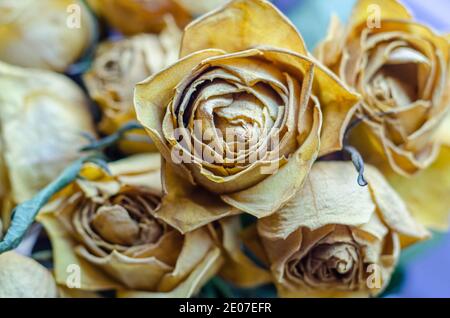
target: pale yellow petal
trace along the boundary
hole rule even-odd
[[[82,1],[76,0],[43,0],[39,1],[27,0],[18,1],[12,0],[3,0],[0,4],[0,49],[0,60],[16,65],[35,68],[45,69],[62,72],[79,59],[94,41],[95,24],[92,15]]]
[[[287,163],[265,179],[254,186],[241,191],[225,195],[221,195],[222,200],[240,210],[253,215],[259,218],[270,215],[279,209],[291,199],[300,189],[316,158],[319,148],[319,138],[320,128],[322,120],[320,112],[316,107],[314,113],[313,126],[307,138],[297,151],[291,157]]]
[[[442,147],[439,155],[436,161],[428,168],[409,178],[398,175],[388,170],[384,171],[387,179],[392,186],[399,194],[406,203],[413,216],[421,223],[427,227],[438,230],[447,230],[449,225],[450,205],[450,200],[446,199],[450,192],[450,147]]]
[[[389,184],[378,170],[370,165],[366,165],[365,170],[365,177],[368,182],[378,209],[384,222],[393,230],[399,234],[403,248],[419,240],[427,238],[430,234],[424,228],[413,219],[410,212],[407,207],[406,203],[402,199]]]
[[[375,23],[377,18],[378,19],[382,20],[387,19],[404,19],[408,20],[412,18],[411,14],[408,11],[399,1],[395,0],[358,0],[352,11],[350,22],[350,26],[358,26],[363,23],[365,24],[371,21]]]
[[[299,33],[290,21],[277,9],[270,2],[263,0],[234,0],[222,8],[201,17],[186,27],[182,41],[181,52],[182,57],[194,52],[206,49],[213,48],[220,49],[230,53],[249,49],[255,46],[267,45],[272,47],[283,48],[302,54],[307,55],[306,47]]]
[[[13,251],[0,254],[0,298],[54,298],[58,296],[58,291],[54,280],[50,272],[41,265],[32,259],[21,255]]]
[[[108,290],[122,287],[121,284],[111,278],[96,267],[75,253],[76,241],[72,238],[71,234],[67,232],[59,221],[50,213],[41,213],[38,217],[38,221],[43,225],[49,237],[52,244],[54,263],[54,273],[56,282],[60,285],[71,287],[78,282],[75,275],[80,272],[80,289],[87,290]]]
[[[210,250],[214,249],[214,243],[206,228],[201,228],[185,234],[183,247],[177,259],[176,265],[172,272],[165,274],[159,284],[157,290],[163,292],[167,292],[172,290],[191,273],[192,273],[195,269],[204,259]]]
[[[186,279],[172,291],[164,293],[160,292],[125,291],[118,291],[117,296],[123,298],[189,298],[196,294],[207,281],[215,275],[222,264],[221,252],[219,248],[215,248],[208,252],[208,253],[202,261]]]
[[[160,72],[154,75],[142,82],[136,85],[134,99],[135,108],[138,121],[144,126],[160,152],[168,161],[171,157],[170,151],[163,139],[162,122],[168,106],[175,93],[175,89],[184,77],[189,75],[193,68],[206,58],[223,54],[223,51],[210,49],[203,51],[197,52],[182,59]]]
[[[65,76],[48,71],[27,69],[11,66],[0,62],[0,89],[2,93],[0,97],[0,121],[3,144],[3,155],[8,172],[14,201],[18,203],[31,198],[35,193],[57,177],[62,170],[70,163],[82,155],[79,149],[86,144],[86,139],[81,136],[83,132],[96,136],[86,98],[80,88],[73,82]]]
[[[164,164],[164,184],[166,188],[166,194],[162,199],[160,210],[155,211],[154,216],[169,224],[183,233],[191,231],[209,223],[227,216],[238,214],[240,211],[228,205],[221,201],[219,196],[211,193],[199,187],[194,186],[184,179],[176,174],[171,164]]]
[[[264,237],[285,239],[300,227],[306,227],[311,230],[315,230],[328,224],[339,224],[353,226],[359,226],[369,221],[376,208],[373,202],[368,188],[359,186],[357,182],[357,173],[351,162],[324,161],[315,163],[302,189],[289,203],[272,215],[259,221],[258,230]]]

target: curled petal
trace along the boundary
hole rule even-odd
[[[239,210],[222,202],[218,196],[203,189],[194,186],[184,179],[176,174],[170,166],[172,165],[165,163],[164,180],[166,195],[163,197],[160,209],[154,212],[154,216],[166,222],[183,233],[188,232],[224,217],[241,213]]]
[[[266,237],[272,238],[285,239],[300,227],[306,227],[311,230],[315,230],[328,224],[344,224],[352,226],[358,226],[368,222],[376,208],[367,189],[358,185],[356,181],[357,173],[350,162],[317,162],[313,167],[305,182],[304,187],[292,200],[276,213],[260,221],[257,228]]]
[[[360,187],[356,181],[356,172],[350,162],[322,161],[314,165],[302,190],[297,193],[296,197],[271,216],[258,220],[257,229],[267,255],[273,277],[280,296],[285,297],[365,297],[381,293],[388,283],[399,257],[400,249],[414,242],[427,237],[427,232],[411,218],[403,202],[387,184],[380,173],[370,166],[367,168],[369,187]]]

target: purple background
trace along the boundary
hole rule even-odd
[[[385,296],[390,297],[450,297],[450,234],[444,234],[434,233],[432,240],[417,245],[404,251],[399,266],[403,278],[400,284]],[[354,0],[274,0],[273,2],[284,12],[285,12],[299,29],[311,50],[325,34],[328,26],[329,17],[332,12],[336,13],[341,19],[346,20],[350,13]],[[417,21],[424,23],[441,33],[450,33],[450,0],[403,0],[402,2],[412,11]]]

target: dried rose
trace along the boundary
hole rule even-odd
[[[54,298],[58,296],[58,291],[54,280],[50,272],[45,268],[34,260],[11,251],[0,255],[0,298]]]
[[[387,285],[397,262],[401,249],[419,240],[427,237],[427,232],[412,219],[404,203],[377,170],[371,166],[367,166],[366,175],[369,183],[369,187],[360,187],[356,182],[356,172],[350,162],[316,162],[308,176],[304,187],[293,200],[273,215],[258,221],[257,228],[270,264],[274,281],[281,297],[359,297],[379,294]]]
[[[303,181],[316,157],[338,150],[342,147],[342,136],[358,97],[349,91],[326,69],[309,57],[302,39],[293,25],[269,2],[261,0],[237,0],[200,18],[185,29],[181,49],[181,60],[137,85],[135,91],[135,106],[138,119],[144,126],[166,161],[164,168],[165,186],[169,195],[162,200],[170,204],[179,204],[184,207],[159,217],[184,232],[240,210],[261,217],[271,214],[288,201],[302,185]]]
[[[160,154],[141,154],[108,164],[111,175],[95,164],[85,164],[80,174],[80,178],[61,191],[39,214],[38,219],[44,226],[50,237],[53,249],[56,280],[58,284],[69,287],[74,282],[71,277],[72,272],[68,269],[78,266],[80,275],[78,289],[95,291],[108,290],[116,290],[121,297],[190,297],[211,277],[217,272],[223,261],[214,228],[210,226],[201,228],[183,235],[155,216],[158,210],[168,208],[161,205]]]
[[[318,57],[334,70],[349,85],[357,89],[363,98],[360,116],[363,121],[361,129],[356,130],[353,138],[370,161],[388,160],[395,172],[405,175],[410,175],[429,166],[436,157],[440,145],[434,142],[432,137],[447,112],[449,104],[448,81],[449,47],[445,38],[437,35],[424,26],[412,21],[410,14],[395,0],[384,0],[374,1],[362,0],[357,2],[346,30],[335,20],[331,28],[333,33],[317,49]],[[380,11],[379,21],[371,21],[370,7],[377,4]]]
[[[126,123],[136,119],[133,103],[133,93],[135,84],[169,65],[177,59],[179,50],[179,43],[181,39],[181,32],[173,22],[159,35],[142,34],[116,41],[109,41],[101,44],[97,50],[91,69],[83,76],[90,96],[98,103],[102,111],[102,118],[98,129],[103,133],[109,135],[115,132]],[[132,140],[121,141],[121,149],[127,152],[140,152],[153,149],[148,141],[131,141],[135,139],[145,139],[137,133],[130,133],[124,138]]]
[[[94,19],[81,0],[42,0],[38,1],[30,0],[3,0],[0,4],[0,60],[20,66],[47,69],[62,72],[70,65],[80,58],[93,41],[95,29]]]
[[[71,162],[81,156],[79,150],[86,142],[82,135],[83,131],[95,135],[92,120],[84,94],[78,86],[63,75],[44,70],[26,69],[5,64],[0,62],[0,133],[2,144],[0,172],[5,180],[0,187],[6,189],[2,191],[15,203],[19,203],[30,198],[51,181]]]
[[[349,85],[355,88],[363,97],[358,117],[362,120],[361,124],[352,130],[350,140],[364,156],[365,161],[373,164],[383,171],[387,178],[408,204],[411,211],[423,224],[437,228],[447,227],[450,209],[450,201],[439,199],[450,190],[450,179],[444,177],[450,174],[450,164],[444,164],[450,160],[449,135],[438,131],[449,109],[450,102],[449,97],[450,88],[449,71],[449,45],[447,39],[436,34],[427,27],[414,21],[409,13],[399,2],[392,0],[360,0],[356,4],[348,26],[344,27],[336,20],[331,24],[329,37],[317,48],[317,56]],[[448,145],[441,148],[442,143]]]

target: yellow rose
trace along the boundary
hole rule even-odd
[[[135,84],[162,69],[176,60],[178,56],[181,32],[173,22],[159,35],[142,34],[116,41],[110,41],[100,44],[90,70],[84,76],[84,80],[91,98],[96,101],[102,110],[102,118],[98,129],[103,133],[109,135],[115,132],[128,122],[136,119],[133,103],[133,92]],[[121,143],[120,148],[126,152],[140,152],[153,149],[150,140],[145,141],[149,137],[129,133]],[[144,141],[133,141],[133,139],[140,139]]]
[[[166,208],[159,203],[162,192],[160,177],[160,154],[141,154],[108,164],[110,174],[95,164],[85,164],[80,173],[81,177],[60,192],[41,210],[38,219],[44,226],[51,239],[54,256],[55,277],[58,284],[70,287],[72,273],[69,269],[79,265],[80,279],[79,289],[95,291],[108,290],[116,290],[121,297],[188,297],[196,293],[202,285],[217,272],[223,261],[215,230],[212,226],[203,227],[183,235],[157,217],[157,211]]]
[[[106,20],[110,25],[126,35],[130,35],[147,32],[159,32],[166,26],[165,16],[172,15],[179,27],[183,27],[191,20],[191,16],[187,10],[175,0],[87,0],[88,3],[98,15]]]
[[[0,62],[0,137],[1,141],[0,166],[0,193],[8,197],[8,201],[19,203],[29,199],[56,177],[69,163],[80,157],[79,149],[86,144],[86,140],[81,136],[83,132],[95,134],[86,98],[80,88],[68,78],[60,74],[44,70],[26,69],[12,66]],[[9,214],[10,209],[4,209]]]
[[[93,41],[95,27],[93,18],[81,0],[23,0],[19,1],[13,0],[2,0],[0,4],[0,60],[20,66],[47,69],[62,72],[70,65],[80,58]]]
[[[261,0],[237,0],[200,18],[185,29],[181,46],[181,58],[178,62],[138,84],[135,90],[135,106],[138,119],[146,129],[165,160],[164,179],[168,195],[164,197],[163,204],[179,204],[181,208],[159,216],[184,233],[227,215],[242,211],[261,217],[271,214],[288,201],[302,185],[304,179],[316,157],[342,148],[342,136],[358,99],[357,95],[349,92],[337,78],[309,56],[302,39],[293,25],[269,2]],[[229,132],[234,139],[226,138]]]
[[[360,0],[356,4],[347,27],[343,27],[337,19],[332,20],[329,35],[316,51],[318,58],[338,74],[341,79],[360,93],[363,98],[358,116],[362,123],[352,130],[349,140],[362,154],[366,162],[376,165],[383,172],[394,187],[409,205],[412,213],[424,224],[436,228],[447,228],[450,209],[450,200],[441,200],[442,195],[446,195],[450,190],[450,163],[450,147],[449,128],[441,125],[449,111],[450,99],[449,60],[449,45],[446,37],[438,35],[425,26],[413,21],[408,11],[396,0]]]
[[[304,188],[284,207],[271,216],[258,220],[257,228],[280,296],[289,297],[360,297],[377,295],[386,287],[397,262],[401,249],[419,240],[427,237],[427,232],[412,219],[404,203],[377,170],[371,166],[365,166],[369,187],[361,187],[355,182],[356,171],[350,162],[316,162],[307,178]]]
[[[0,255],[0,298],[54,298],[58,296],[58,291],[54,280],[50,272],[34,260],[11,251]]]

